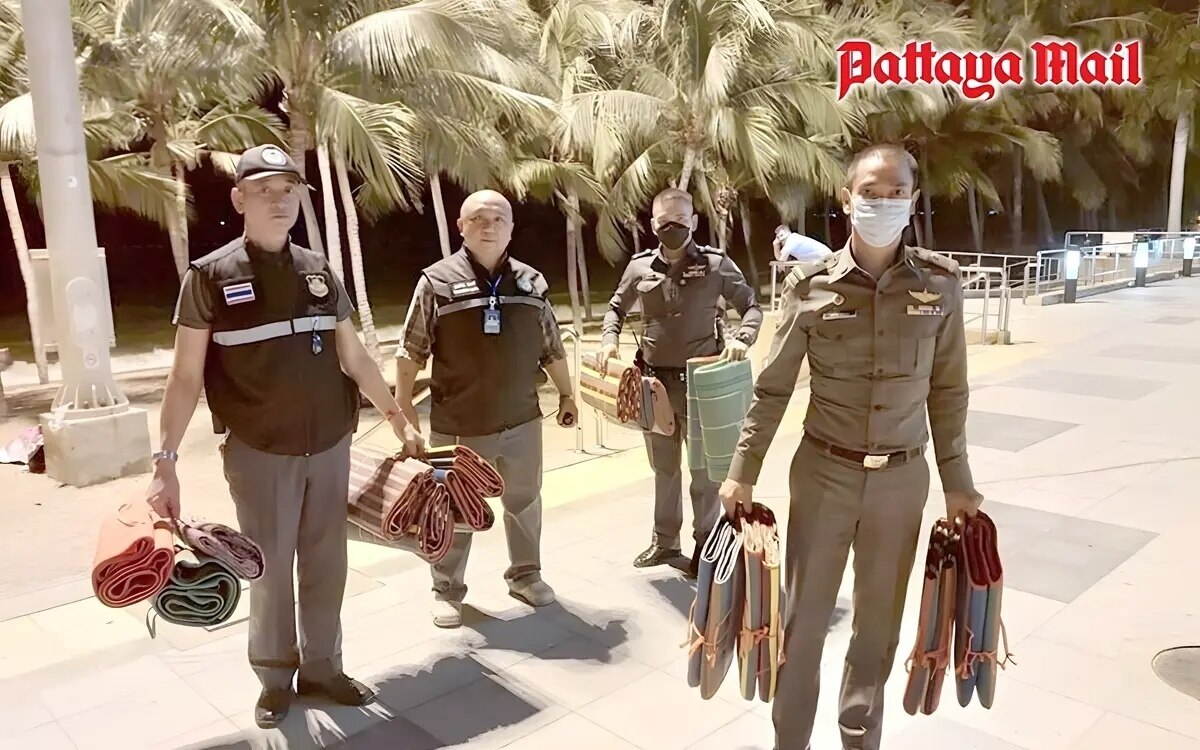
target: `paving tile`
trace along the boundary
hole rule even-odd
[[[220,713],[197,693],[176,677],[172,680],[145,686],[139,693],[127,693],[120,697],[107,695],[98,700],[88,701],[94,706],[79,712],[72,712],[58,723],[79,750],[110,750],[114,747],[151,747],[198,728],[222,721]],[[59,706],[51,703],[52,710]]]
[[[1188,316],[1165,316],[1149,321],[1151,324],[1168,325],[1188,325],[1200,319],[1200,318]]]
[[[738,718],[722,727],[704,739],[689,747],[688,750],[773,750],[775,737],[774,729],[770,719],[750,712]]]
[[[18,736],[54,721],[55,717],[43,701],[38,691],[30,690],[29,686],[20,680],[0,681],[0,704],[3,708],[4,718],[0,723],[0,746],[8,743],[12,737]]]
[[[683,750],[708,736],[726,724],[746,713],[723,701],[701,701],[698,691],[689,688],[684,681],[656,671],[577,711],[584,717],[610,730],[636,746],[658,750]],[[631,717],[644,715],[647,706],[653,706],[656,716],[673,717],[671,721],[630,721]]]
[[[363,707],[349,707],[319,704],[305,700],[295,703],[286,718],[277,729],[261,730],[254,725],[253,710],[231,717],[231,721],[238,727],[240,738],[232,744],[238,750],[257,750],[261,748],[286,748],[290,750],[303,750],[333,747],[383,722],[393,720],[395,715],[377,702]]]
[[[28,729],[4,739],[4,746],[14,748],[27,748],[41,750],[79,750],[79,746],[74,743],[60,725],[52,722]]]
[[[1138,400],[1168,385],[1166,382],[1146,379],[1123,377],[1085,372],[1051,371],[1038,371],[1004,381],[999,384],[1011,388],[1020,388],[1118,400]]]
[[[1026,449],[1048,438],[1078,426],[1071,423],[973,410],[968,412],[967,433],[969,444],[1001,450],[1016,452]]]
[[[390,656],[380,662],[388,664],[384,670],[369,672],[369,680],[375,687],[380,701],[397,714],[402,713],[465,687],[496,672],[491,666],[469,651],[469,647],[462,645],[440,645],[432,649],[430,644],[423,644]]]
[[[208,750],[219,747],[223,749],[229,744],[235,744],[241,736],[237,728],[228,718],[218,721],[172,737],[154,746],[147,748],[147,750],[178,750],[191,747]]]
[[[1070,750],[1095,750],[1099,748],[1140,748],[1146,750],[1200,750],[1200,739],[1191,738],[1111,712],[1103,715],[1097,723],[1070,746]]]
[[[494,747],[515,742],[567,714],[567,710],[528,692],[520,685],[509,682],[497,676],[489,675],[483,679],[406,712],[403,716],[446,744],[455,745],[470,742],[472,747]]]
[[[172,691],[184,687],[182,679],[157,656],[149,656],[118,666],[101,670],[93,670],[75,679],[62,682],[40,693],[42,700],[52,713],[59,720],[119,701],[129,700],[134,701],[146,695],[151,695],[161,691]]]
[[[1200,348],[1146,345],[1136,344],[1128,344],[1111,347],[1099,352],[1098,356],[1133,360],[1141,362],[1159,362],[1189,364],[1200,364]]]
[[[648,674],[652,668],[620,649],[611,649],[594,640],[582,637],[576,637],[511,666],[503,672],[507,681],[520,683],[525,690],[573,710],[599,699]]]
[[[933,748],[952,748],[956,750],[1034,750],[1033,746],[1016,744],[979,730],[960,724],[953,720],[936,715],[928,717],[921,717],[920,721],[914,722],[907,728],[885,741],[889,750],[929,750]]]
[[[517,750],[563,750],[563,748],[594,748],[608,750],[638,750],[637,747],[623,740],[611,732],[573,712],[522,738],[517,742],[509,746]]]
[[[441,750],[445,744],[404,717],[399,716],[385,721],[381,721],[362,731],[355,734],[332,746],[341,750]]]

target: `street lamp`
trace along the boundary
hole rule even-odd
[[[1196,238],[1191,235],[1183,240],[1183,266],[1182,275],[1189,278],[1192,274],[1192,269],[1195,252]]]
[[[1068,249],[1065,256],[1064,263],[1064,276],[1065,282],[1063,303],[1075,303],[1077,295],[1078,278],[1081,262],[1081,251],[1078,249]]]
[[[40,0],[21,4],[27,63],[37,142],[38,167],[60,360],[64,379],[54,399],[51,413],[41,415],[48,476],[66,484],[83,486],[149,470],[150,445],[146,411],[132,408],[113,377],[104,314],[103,276],[99,258],[85,145],[69,0]]]
[[[1149,262],[1149,243],[1145,241],[1137,243],[1134,257],[1135,279],[1135,287],[1144,287],[1146,283],[1147,270]]]

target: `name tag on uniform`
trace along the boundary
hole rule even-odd
[[[226,305],[233,305],[255,301],[255,293],[251,282],[243,282],[243,283],[227,285],[222,289]]]
[[[824,313],[822,316],[822,320],[840,320],[857,318],[857,310],[838,310]]]
[[[484,316],[483,333],[491,335],[498,335],[501,330],[501,323],[500,310],[497,308],[488,308],[484,310]]]
[[[479,288],[477,282],[472,280],[453,283],[451,290],[452,297],[456,298],[479,293]]]
[[[911,316],[938,316],[942,315],[942,307],[939,305],[907,305],[907,314]]]

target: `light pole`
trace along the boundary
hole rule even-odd
[[[1134,287],[1142,287],[1146,286],[1148,264],[1149,264],[1149,241],[1141,241],[1137,243],[1134,256],[1135,280]]]
[[[63,380],[50,413],[41,416],[48,475],[66,484],[81,486],[149,470],[150,443],[145,410],[131,408],[111,372],[108,337],[101,310],[105,303],[100,284],[105,283],[99,263],[69,4],[69,0],[40,0],[21,4],[37,143],[38,165],[58,343]]]
[[[1078,279],[1081,262],[1081,250],[1075,248],[1067,250],[1064,261],[1064,303],[1075,303],[1077,298]]]

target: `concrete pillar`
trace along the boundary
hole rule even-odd
[[[1063,303],[1075,303],[1077,296],[1078,278],[1081,262],[1081,251],[1077,249],[1069,249],[1066,253],[1064,261],[1064,292]]]
[[[41,416],[49,477],[68,485],[82,486],[149,470],[151,453],[146,411],[132,408],[116,383],[111,370],[107,329],[103,323],[104,279],[98,255],[70,13],[69,0],[40,0],[21,5],[37,144],[39,177],[52,284],[52,295],[63,380],[50,413]]]
[[[1149,261],[1149,243],[1146,241],[1142,241],[1137,244],[1134,257],[1135,277],[1134,287],[1146,287],[1147,272]]]

